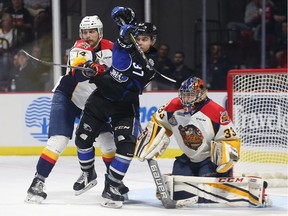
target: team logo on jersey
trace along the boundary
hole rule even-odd
[[[174,126],[178,124],[177,120],[176,120],[175,116],[172,116],[171,119],[170,117],[168,121],[170,125]]]
[[[202,143],[204,138],[202,133],[200,130],[200,129],[193,125],[187,125],[183,127],[181,124],[178,128],[181,135],[184,143],[187,147],[191,149],[196,150],[200,147]]]
[[[153,65],[155,64],[153,59],[150,58],[148,61],[151,66],[155,66]]]
[[[25,118],[25,122],[27,129],[28,127],[31,132],[30,133],[31,136],[41,142],[47,142],[48,138],[48,132],[50,116],[51,102],[51,98],[49,97],[40,97],[36,99],[32,101],[32,102],[28,107],[26,111]]]
[[[110,71],[110,73],[111,77],[118,82],[122,83],[127,81],[128,79],[128,77],[123,75],[123,74],[113,69]]]
[[[225,112],[220,112],[220,116],[221,114],[220,119],[220,123],[222,124],[226,124],[230,123],[230,119],[227,111],[223,111]]]

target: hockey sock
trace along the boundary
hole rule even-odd
[[[52,170],[57,161],[59,157],[59,155],[51,151],[46,148],[45,147],[39,159],[36,167],[37,173],[41,176],[45,178],[47,178]]]
[[[86,172],[94,168],[95,155],[95,151],[94,147],[90,147],[92,148],[84,149],[79,149],[77,150],[78,158],[80,165],[82,171]]]

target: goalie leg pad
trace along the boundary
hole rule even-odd
[[[171,198],[176,199],[173,195],[177,194],[178,198],[181,193],[184,196],[180,199],[187,199],[190,197],[198,197],[198,205],[227,206],[241,206],[260,207],[264,207],[271,206],[272,202],[265,193],[265,188],[267,187],[267,183],[263,179],[255,177],[221,177],[217,178],[211,177],[201,177],[183,176],[171,175],[173,176],[164,175],[163,178],[167,186],[168,191],[170,194]]]
[[[142,133],[138,138],[137,140],[137,144],[135,152],[135,155],[138,156],[140,161],[148,160],[153,158],[155,156],[159,156],[163,154],[163,153],[166,149],[170,141],[169,137],[166,134],[166,129],[163,127],[154,122],[150,121],[147,125],[145,129]]]

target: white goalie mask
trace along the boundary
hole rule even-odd
[[[83,38],[82,34],[82,30],[89,29],[97,29],[97,31],[99,35],[99,41],[101,41],[103,37],[103,24],[100,19],[97,15],[93,15],[95,16],[87,16],[83,18],[79,26],[79,35],[81,39]]]

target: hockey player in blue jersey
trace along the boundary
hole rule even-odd
[[[105,179],[105,186],[102,195],[105,201],[101,204],[105,207],[111,207],[118,208],[122,206],[125,197],[119,191],[119,187],[129,167],[131,161],[134,155],[136,140],[139,130],[139,96],[143,91],[146,85],[153,79],[155,72],[147,63],[136,48],[131,39],[131,33],[135,37],[138,44],[144,53],[150,64],[153,66],[157,56],[157,51],[153,46],[156,41],[157,31],[155,26],[151,23],[147,23],[141,22],[135,25],[134,13],[131,9],[122,7],[115,7],[112,12],[112,19],[119,25],[120,29],[119,37],[114,44],[112,58],[112,65],[106,73],[102,74],[95,70],[94,77],[91,77],[90,82],[95,83],[98,87],[91,95],[88,99],[76,133],[75,141],[78,149],[78,157],[83,172],[91,172],[90,165],[92,167],[90,150],[93,146],[93,142],[98,135],[102,126],[109,118],[113,129],[116,146],[116,153],[115,157],[112,161]],[[84,66],[89,67],[89,62],[85,62]]]

